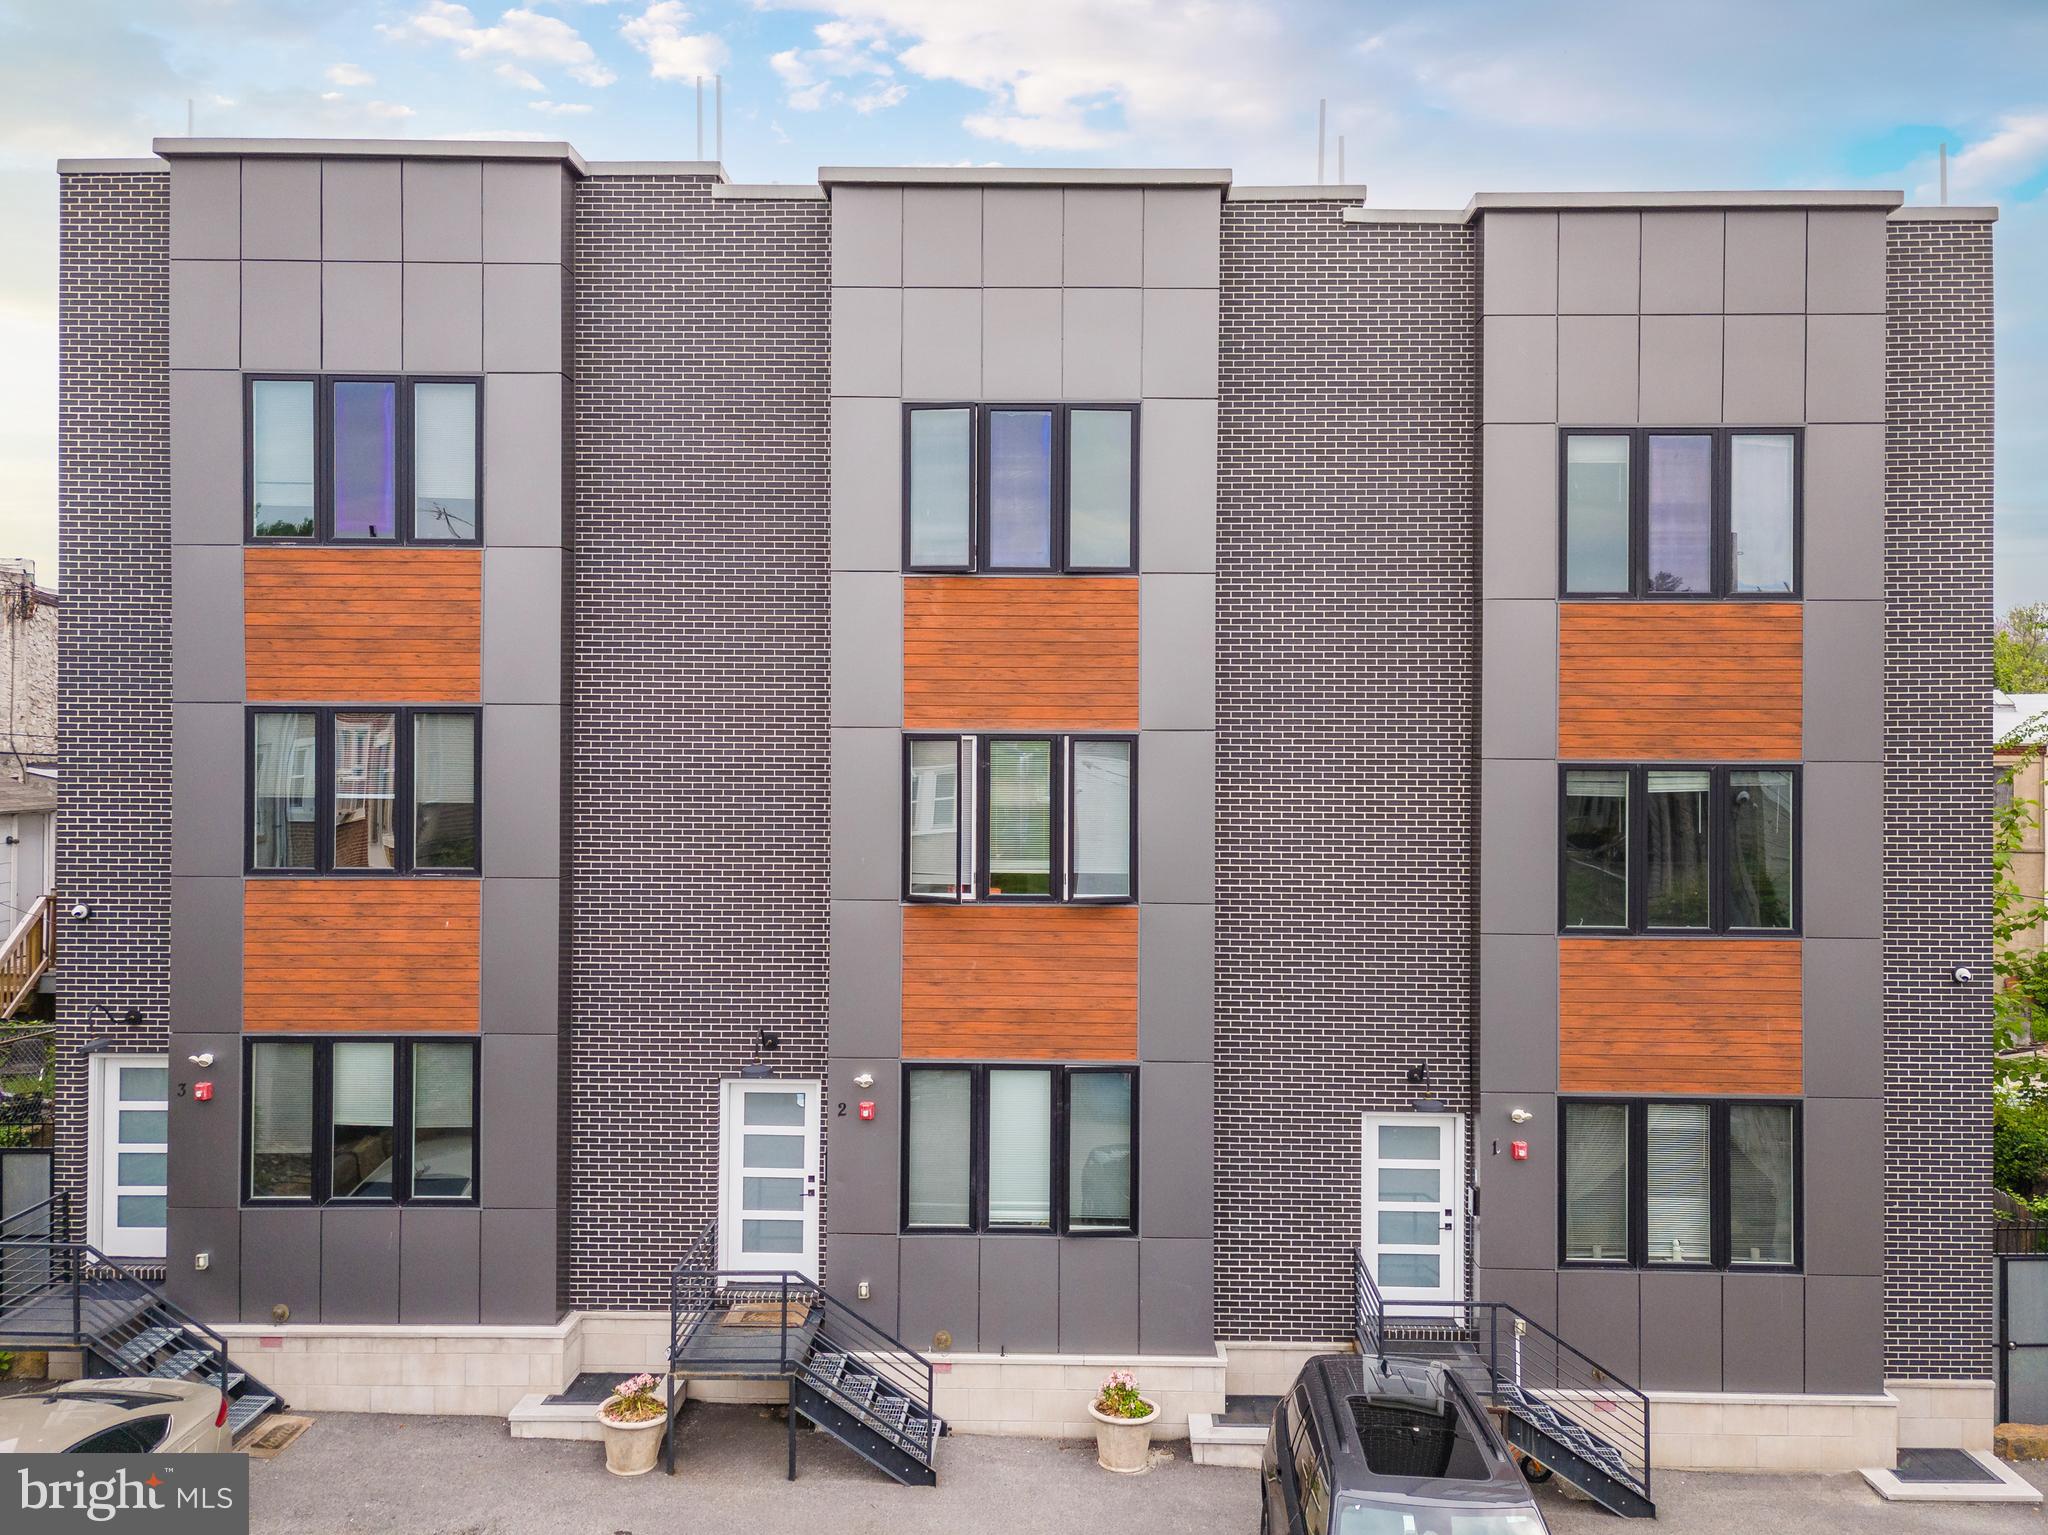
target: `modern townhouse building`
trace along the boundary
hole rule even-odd
[[[1592,1390],[1643,1389],[1657,1466],[1887,1465],[1898,1444],[1988,1442],[1992,1410],[1984,646],[1990,629],[1991,214],[1870,192],[1481,195],[1457,212],[1379,210],[1355,187],[1238,187],[1226,171],[823,170],[816,186],[733,186],[709,163],[587,163],[565,144],[160,140],[155,160],[62,165],[63,896],[60,1179],[82,1240],[161,1271],[167,1296],[280,1393],[310,1408],[505,1413],[589,1370],[667,1366],[677,1321],[712,1339],[713,1269],[793,1272],[843,1361],[915,1349],[954,1431],[1077,1432],[1104,1366],[1133,1363],[1170,1427],[1285,1385],[1309,1352],[1432,1327],[1601,1362]]]

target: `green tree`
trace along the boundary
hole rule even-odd
[[[2041,805],[2014,792],[2000,797],[1993,818],[1994,1070],[1994,1185],[2048,1215],[2048,1200],[2035,1200],[2034,1187],[2048,1172],[2048,1061],[2033,1053],[2011,1053],[2048,1043],[2048,947],[2015,943],[2022,936],[2040,932],[2048,914],[2048,903],[2027,894],[2018,881],[2017,864],[2028,832],[2041,823]],[[2032,724],[1997,744],[2003,748],[2038,746],[2043,728]],[[2023,758],[2004,768],[1999,781],[2015,791]]]
[[[2010,693],[2048,692],[2048,602],[2013,607],[2000,622],[1994,637],[1994,685],[1998,690]]]

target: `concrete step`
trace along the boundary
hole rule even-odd
[[[1256,1469],[1261,1464],[1268,1428],[1261,1424],[1235,1425],[1217,1423],[1213,1414],[1192,1412],[1189,1416],[1189,1435],[1192,1458],[1197,1465],[1225,1466]]]

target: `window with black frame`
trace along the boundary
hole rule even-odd
[[[1560,433],[1560,584],[1566,598],[1794,598],[1800,591],[1801,429],[1670,428],[1566,429]]]
[[[311,1039],[252,1039],[245,1044],[244,1197],[249,1203],[475,1203],[477,1194],[478,1047],[476,1041],[387,1038]]]
[[[906,735],[905,740],[903,891],[907,901],[1124,903],[1136,897],[1136,739],[1129,736]]]
[[[1136,569],[1139,408],[1132,404],[1021,404],[927,403],[906,405],[904,415],[904,565],[909,571],[941,573],[1123,573]]]
[[[1566,934],[1627,933],[1730,933],[1759,936],[1790,936],[1799,931],[1798,828],[1801,769],[1791,766],[1567,765],[1560,767],[1559,928]]]
[[[249,710],[247,733],[248,872],[262,874],[474,874],[480,871],[479,779],[481,711],[473,708],[265,708]]]
[[[1137,1230],[1136,1173],[1137,1072],[1134,1068],[1021,1064],[918,1064],[904,1067],[902,1229],[906,1232],[1059,1232],[1067,1235],[1132,1234]]]
[[[1567,1266],[1791,1270],[1801,1262],[1801,1110],[1796,1102],[1757,1100],[1567,1100],[1560,1104],[1562,1147],[1559,1209],[1560,1261]]]
[[[476,543],[479,539],[482,508],[482,380],[475,378],[404,377],[249,376],[245,382],[247,531],[251,543],[422,544]]]

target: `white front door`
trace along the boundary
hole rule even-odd
[[[1453,1114],[1366,1114],[1363,1119],[1363,1252],[1384,1301],[1460,1301],[1463,1285],[1463,1116]],[[1404,1306],[1401,1315],[1424,1314]]]
[[[92,1242],[111,1258],[161,1259],[166,1255],[168,1058],[164,1056],[102,1055],[92,1056],[89,1223]]]
[[[820,1082],[746,1078],[723,1083],[719,1267],[723,1269],[801,1273],[816,1281],[819,1270],[818,1186],[822,1088]]]

